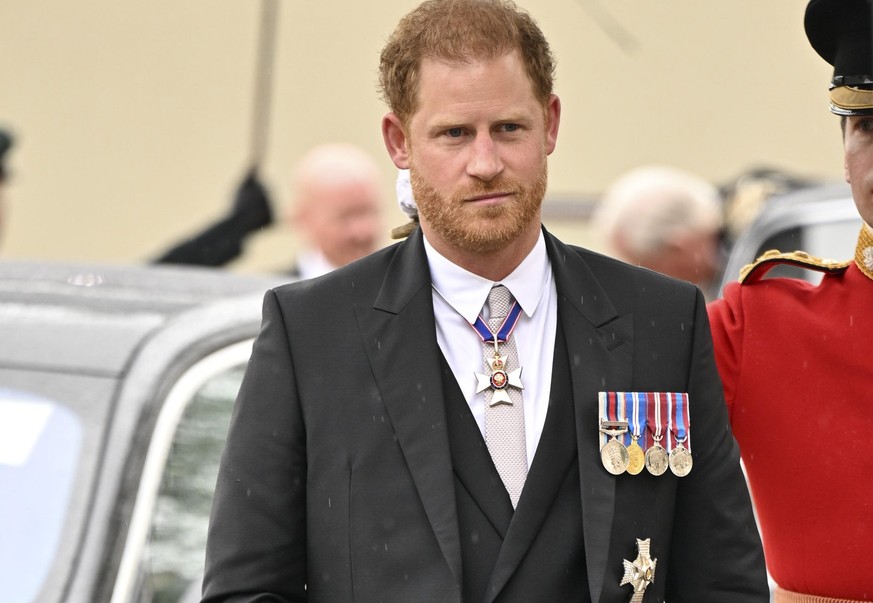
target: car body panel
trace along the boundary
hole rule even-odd
[[[233,362],[243,366],[260,324],[261,303],[265,290],[287,280],[279,277],[237,275],[214,269],[171,267],[58,264],[11,262],[0,263],[0,417],[16,416],[17,425],[6,429],[26,433],[22,423],[32,423],[30,443],[0,443],[0,489],[20,508],[33,508],[35,521],[46,526],[23,525],[21,516],[0,518],[0,583],[16,582],[21,588],[13,603],[92,603],[109,600],[115,590],[122,557],[134,548],[147,550],[150,530],[133,521],[133,510],[143,488],[142,470],[153,445],[168,450],[177,426],[173,420],[158,421],[169,397],[181,380],[192,381],[192,368],[202,366],[206,359],[232,351]],[[44,474],[59,476],[67,492],[50,490],[51,479],[35,477],[34,464],[46,450],[62,466],[45,468]],[[125,601],[144,601],[137,566],[125,592]],[[62,423],[61,428],[39,418],[41,412]],[[225,393],[226,416],[235,393]],[[48,567],[32,562],[37,559],[52,559]],[[23,493],[21,484],[33,485],[31,491]],[[44,509],[55,501],[51,517]]]

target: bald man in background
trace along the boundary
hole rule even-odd
[[[343,143],[330,143],[315,147],[300,160],[294,171],[292,201],[286,214],[286,222],[302,238],[304,246],[298,254],[292,274],[305,279],[319,276],[371,253],[379,247],[381,235],[381,218],[382,194],[379,170],[374,159],[358,147]]]

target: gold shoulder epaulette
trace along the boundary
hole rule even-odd
[[[754,262],[743,267],[740,272],[739,282],[745,284],[756,282],[762,279],[769,270],[778,265],[786,264],[826,273],[843,273],[852,262],[851,260],[842,262],[816,257],[802,251],[797,251],[786,253],[773,249],[767,251]]]

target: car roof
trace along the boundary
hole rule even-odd
[[[0,262],[0,328],[4,334],[0,341],[0,365],[74,371],[86,371],[112,375],[120,375],[135,349],[149,336],[174,317],[198,307],[204,307],[219,301],[252,294],[261,295],[268,288],[280,282],[277,277],[231,274],[223,270],[187,267],[129,266],[63,263],[21,262]],[[87,345],[97,333],[104,333],[99,345]]]

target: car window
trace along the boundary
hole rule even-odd
[[[250,340],[213,353],[194,365],[181,376],[169,392],[159,415],[149,448],[113,595],[112,602],[175,603],[199,600],[209,514],[220,460],[235,398],[239,389],[251,348]]]
[[[203,568],[208,521],[218,468],[233,405],[244,371],[244,365],[239,365],[214,376],[196,392],[178,425],[161,483],[152,518],[152,523],[144,562],[146,590],[152,594],[144,599],[156,603],[177,603],[185,594],[193,589],[199,594]]]
[[[24,392],[0,389],[0,492],[4,493],[0,498],[0,582],[3,592],[3,600],[12,603],[27,603],[35,601],[52,567],[62,535],[73,484],[78,466],[83,431],[79,418],[62,405]]]

